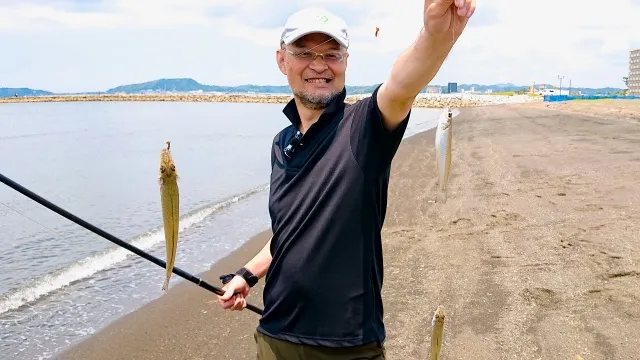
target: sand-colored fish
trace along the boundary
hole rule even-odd
[[[430,360],[438,360],[443,342],[444,321],[445,319],[444,309],[442,306],[438,306],[434,314],[432,321],[432,330],[431,341],[430,356]]]
[[[170,141],[166,141],[167,147],[161,150],[159,179],[162,213],[166,246],[166,278],[162,290],[167,291],[175,260],[177,247],[179,223],[179,191],[177,183],[178,179],[176,168],[170,150]]]
[[[447,199],[447,185],[451,168],[451,159],[452,153],[451,149],[452,145],[452,124],[453,116],[450,108],[446,107],[443,112],[438,121],[435,139],[436,161],[438,173],[438,193],[435,200],[436,203],[446,203]]]

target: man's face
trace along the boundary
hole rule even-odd
[[[348,53],[337,41],[324,34],[317,33],[306,35],[290,45],[277,51],[277,61],[281,72],[287,76],[288,82],[293,92],[305,107],[312,109],[324,109],[333,98],[339,95],[345,84],[345,76]],[[313,61],[314,53],[323,54],[326,57],[317,56]]]

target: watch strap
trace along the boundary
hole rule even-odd
[[[240,269],[234,274],[241,276],[246,281],[249,286],[249,287],[253,287],[258,281],[258,278],[250,271],[244,267]]]

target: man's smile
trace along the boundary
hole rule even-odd
[[[309,83],[320,84],[324,84],[329,83],[333,80],[329,78],[318,77],[316,78],[309,78],[304,80]]]

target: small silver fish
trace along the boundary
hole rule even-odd
[[[435,138],[436,160],[438,175],[438,193],[435,200],[436,203],[446,203],[447,199],[446,187],[451,169],[451,164],[452,128],[452,121],[453,117],[450,107],[445,107],[443,112],[438,121]]]

